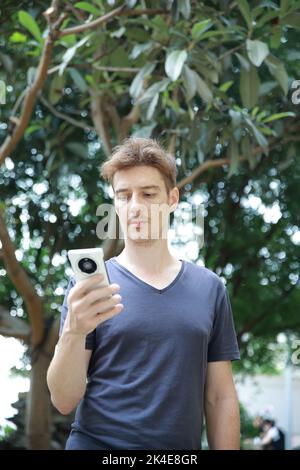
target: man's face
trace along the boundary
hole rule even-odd
[[[167,231],[169,223],[169,216],[170,212],[174,211],[178,203],[179,197],[179,192],[177,187],[172,188],[168,196],[164,180],[161,174],[156,168],[143,165],[120,170],[115,173],[113,181],[115,209],[119,217],[120,222],[125,238],[129,238],[137,242],[156,239],[167,238]]]

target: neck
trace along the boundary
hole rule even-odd
[[[142,272],[150,272],[154,274],[162,272],[163,270],[171,265],[178,264],[179,262],[176,257],[171,254],[169,250],[168,243],[166,239],[147,240],[145,243],[141,242],[137,243],[129,239],[125,240],[125,247],[117,258],[120,263],[131,266]]]

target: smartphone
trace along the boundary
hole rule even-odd
[[[102,286],[108,286],[110,282],[103,256],[103,248],[90,248],[88,249],[82,249],[68,250],[68,257],[73,270],[76,281],[84,280],[96,274],[102,274],[104,277],[103,281],[99,283]]]

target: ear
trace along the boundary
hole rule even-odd
[[[169,200],[170,212],[174,212],[178,205],[179,199],[179,191],[177,187],[175,187],[171,189],[169,195]]]

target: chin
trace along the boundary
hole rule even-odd
[[[150,238],[144,238],[138,235],[135,236],[131,236],[126,239],[129,240],[137,245],[147,245],[153,243],[154,240]]]
[[[131,236],[127,238],[129,239],[136,242],[147,242],[151,240],[149,237],[144,237],[137,235],[135,236]]]

